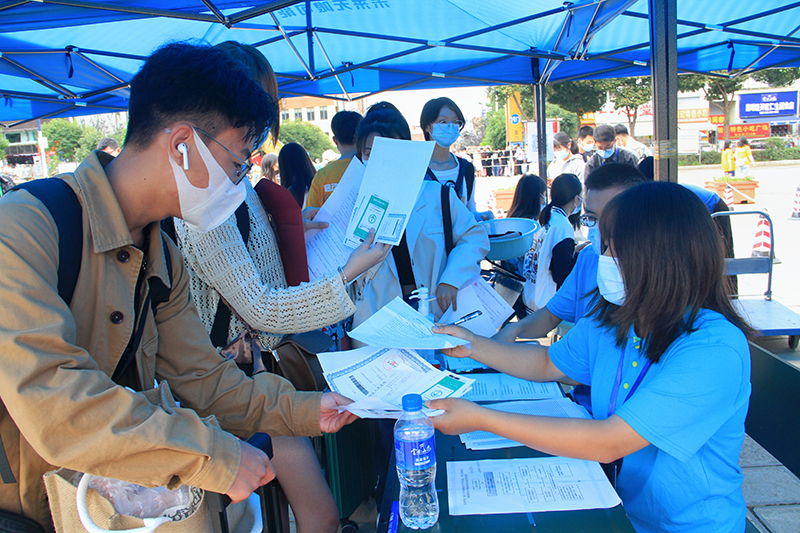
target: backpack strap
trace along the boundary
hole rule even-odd
[[[228,345],[228,335],[232,313],[230,308],[225,304],[224,300],[220,297],[210,335],[210,339],[215,347],[222,347]],[[235,213],[238,228],[245,244],[248,245],[250,231],[249,210],[245,201],[243,202]]]
[[[59,295],[69,307],[71,303],[81,266],[83,235],[82,207],[74,191],[62,178],[48,178],[34,180],[17,186],[13,190],[25,190],[40,200],[51,214],[58,230],[59,261],[58,266],[58,282],[57,287]]]
[[[457,158],[459,162],[459,171],[456,186],[457,195],[462,191],[464,181],[466,181],[466,196],[463,200],[466,205],[472,196],[475,180],[475,170],[474,165],[465,159],[461,158]]]
[[[449,191],[450,187],[446,185],[442,185],[441,190],[441,203],[443,218],[443,227],[445,244],[446,256],[448,257],[454,246],[451,209],[449,198]]]

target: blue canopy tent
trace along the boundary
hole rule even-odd
[[[534,84],[541,104],[544,84],[570,80],[655,74],[657,117],[660,103],[675,97],[674,73],[723,71],[719,76],[736,76],[771,67],[800,66],[800,1],[771,0],[768,7],[752,2],[669,0],[583,0],[565,3],[560,0],[506,0],[494,3],[476,0],[319,0],[307,1],[185,0],[118,0],[114,3],[88,0],[0,0],[0,124],[11,125],[32,119],[82,115],[126,109],[127,84],[146,56],[165,41],[195,38],[214,43],[233,39],[257,46],[269,59],[278,75],[282,96],[311,95],[350,99],[388,90],[503,84]],[[666,130],[656,129],[657,139],[676,139],[665,118]],[[660,152],[669,157],[670,145]],[[668,104],[661,115],[669,115]]]

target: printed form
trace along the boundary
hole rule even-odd
[[[363,418],[398,418],[402,412],[402,398],[405,394],[414,393],[420,394],[424,401],[452,397],[461,397],[470,387],[473,380],[434,368],[413,350],[386,348],[382,349],[362,348],[350,358],[348,352],[340,352],[344,357],[337,357],[336,353],[321,354],[320,360],[326,380],[332,390],[352,399],[354,403],[343,408]],[[424,409],[431,416],[436,416],[443,411]],[[337,367],[335,360],[340,358],[346,365]]]
[[[481,310],[481,315],[462,324],[468,330],[478,335],[489,337],[493,336],[509,316],[513,314],[513,309],[484,278],[479,275],[468,283],[458,291],[456,303],[457,312],[453,311],[452,306],[448,308],[439,321],[444,324],[450,324],[477,310]]]
[[[329,222],[329,227],[323,230],[312,230],[305,234],[310,281],[316,280],[346,264],[353,249],[344,245],[347,228],[353,213],[359,188],[364,174],[364,166],[357,157],[353,157],[336,188],[317,213],[314,220],[320,222]]]
[[[367,235],[370,229],[376,229],[376,242],[398,245],[408,222],[409,217],[417,200],[434,147],[434,142],[409,141],[382,137],[375,137],[359,190],[354,210],[346,231],[345,244],[352,248],[356,248]]]
[[[518,378],[502,373],[493,373],[478,373],[470,375],[475,381],[472,388],[463,398],[476,402],[483,401],[501,401],[524,400],[555,399],[563,398],[563,394],[557,382],[549,382],[541,383]]]
[[[396,348],[438,350],[468,344],[468,342],[449,335],[432,333],[433,323],[398,297],[396,297],[357,327],[350,332],[350,337],[369,346],[387,348]]]
[[[457,516],[593,509],[614,507],[622,503],[597,462],[559,457],[541,457],[494,460],[468,461],[447,461],[448,502],[450,515]]]

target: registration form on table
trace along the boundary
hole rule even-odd
[[[483,277],[477,276],[458,291],[456,305],[457,311],[453,311],[452,306],[448,308],[439,321],[444,324],[452,323],[475,311],[482,311],[479,316],[462,324],[463,327],[478,335],[492,337],[503,324],[514,312],[512,308]]]
[[[622,503],[597,462],[559,457],[541,457],[472,461],[447,461],[447,478],[449,513],[455,516],[594,509],[614,507]]]
[[[357,157],[353,157],[336,188],[317,213],[314,220],[318,222],[326,222],[330,225],[322,230],[311,230],[305,234],[310,281],[318,279],[344,265],[353,250],[344,244],[347,228],[353,213],[359,188],[364,174],[364,166]]]
[[[325,363],[320,359],[326,380],[332,390],[352,399],[354,403],[346,406],[347,410],[363,418],[397,418],[402,412],[402,398],[404,394],[419,393],[424,401],[452,397],[460,397],[469,389],[472,383],[471,379],[437,369],[412,350],[388,348],[361,348],[352,357],[346,352],[339,352],[345,365],[336,367],[336,353],[325,354]],[[425,409],[430,417],[442,412]]]
[[[499,401],[551,399],[563,398],[563,394],[558,383],[554,382],[539,383],[518,378],[502,373],[476,373],[469,376],[475,380],[471,389],[463,398],[473,401]]]

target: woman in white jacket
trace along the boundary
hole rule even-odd
[[[431,303],[431,309],[437,319],[455,302],[458,289],[480,273],[479,263],[488,252],[489,244],[486,230],[476,222],[472,214],[449,186],[448,195],[452,224],[453,248],[448,255],[445,249],[445,232],[451,229],[444,227],[441,197],[443,184],[426,179],[410,216],[402,241],[381,264],[371,268],[354,284],[356,309],[353,326],[357,326],[397,296],[407,297],[411,290],[426,286],[437,301]],[[410,128],[401,113],[390,104],[380,103],[373,105],[360,124],[357,139],[357,155],[367,164],[374,138],[378,136],[410,140]],[[401,266],[405,258],[409,258],[413,278],[401,288],[401,274],[398,270],[398,259]]]
[[[562,174],[554,180],[551,189],[551,200],[540,213],[539,220],[541,227],[534,236],[533,243],[525,256],[523,274],[526,279],[523,294],[525,305],[534,311],[544,307],[570,273],[575,263],[575,247],[574,232],[578,225],[578,218],[582,205],[581,193],[582,189],[580,180],[574,174]]]

